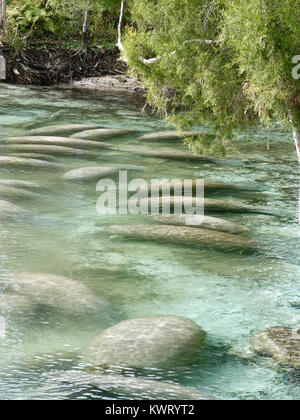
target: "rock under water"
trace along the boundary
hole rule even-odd
[[[90,289],[80,282],[63,276],[44,273],[38,273],[22,272],[12,274],[9,278],[9,289],[13,295],[19,295],[26,298],[30,298],[33,303],[38,304],[45,305],[69,312],[83,312],[94,311],[101,306],[107,307],[107,302],[102,298],[94,295]]]
[[[293,328],[280,327],[271,327],[255,335],[251,342],[251,349],[256,353],[263,356],[272,357],[275,361],[281,365],[296,369],[300,369],[300,328],[291,329]]]
[[[147,368],[183,366],[191,364],[199,355],[204,344],[206,334],[202,328],[190,320],[182,317],[170,316],[158,316],[148,317],[126,320],[106,330],[95,339],[86,351],[84,356],[86,360],[94,365],[99,366],[108,365],[112,367],[120,367]]]

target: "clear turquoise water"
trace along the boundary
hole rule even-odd
[[[244,352],[252,335],[264,328],[277,325],[295,326],[300,324],[300,312],[289,304],[293,301],[300,301],[300,260],[299,227],[297,223],[299,172],[291,136],[278,130],[267,132],[257,129],[255,133],[243,133],[236,137],[236,152],[228,158],[229,164],[218,166],[144,158],[133,154],[105,150],[96,153],[93,160],[52,157],[51,161],[63,162],[68,169],[99,164],[132,164],[146,167],[144,172],[131,172],[131,178],[198,178],[226,182],[258,182],[267,189],[261,192],[220,194],[211,197],[243,202],[276,211],[280,217],[255,214],[219,214],[250,229],[249,236],[266,244],[264,252],[252,255],[218,252],[213,250],[146,242],[127,241],[106,236],[103,231],[104,225],[140,221],[139,217],[126,216],[100,217],[96,211],[97,194],[94,184],[67,184],[61,180],[62,171],[40,170],[0,169],[0,179],[23,179],[41,184],[40,196],[35,199],[15,203],[32,212],[31,216],[21,220],[0,220],[0,294],[5,295],[13,272],[26,271],[55,274],[73,278],[90,287],[94,294],[106,300],[105,315],[79,314],[75,316],[42,308],[35,314],[3,312],[7,328],[6,339],[0,338],[0,399],[34,398],[38,395],[59,399],[122,398],[90,387],[60,386],[43,394],[48,375],[70,369],[84,370],[85,366],[79,355],[84,347],[105,328],[123,319],[156,314],[172,314],[188,317],[203,327],[208,334],[206,347],[198,363],[191,367],[168,371],[151,370],[134,374],[189,386],[219,398],[238,399],[299,399],[299,375],[276,367],[262,358],[246,359],[235,356],[236,352]],[[138,134],[107,140],[114,144],[138,147],[137,137],[142,133],[157,131],[165,127],[165,123],[154,116],[141,116],[141,101],[130,94],[94,93],[77,91],[19,87],[0,85],[0,137],[25,135],[30,128],[59,123],[96,123],[106,127],[130,128],[138,130]],[[172,147],[167,144],[154,143],[142,146],[151,148]],[[173,145],[177,150],[185,150],[184,145]]]

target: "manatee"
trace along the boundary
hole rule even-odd
[[[230,221],[218,218],[206,216],[196,215],[175,214],[173,215],[168,215],[152,216],[152,219],[160,223],[173,225],[186,226],[205,229],[210,230],[214,230],[234,234],[242,234],[248,232],[248,229],[244,227]]]
[[[159,132],[147,134],[142,136],[138,138],[138,140],[159,141],[176,141],[184,139],[182,138],[194,137],[198,137],[199,135],[204,136],[212,136],[206,133],[196,132],[182,131],[184,132],[170,131],[161,131],[163,132]]]
[[[3,151],[10,153],[19,152],[40,153],[54,155],[70,157],[78,157],[89,158],[94,157],[94,154],[86,150],[72,148],[70,147],[49,145],[23,144],[11,144],[7,145],[0,145],[0,152]]]
[[[205,198],[203,199],[194,197],[168,196],[161,196],[158,201],[160,211],[163,207],[163,203],[166,206],[170,206],[170,211],[173,212],[175,205],[177,208],[181,207],[184,214],[185,212],[185,206],[193,206],[194,208],[198,207],[203,209],[205,213],[210,212],[248,213],[256,213],[270,215],[277,215],[274,213],[266,209],[230,201],[217,200],[209,198]],[[140,204],[142,208],[148,208],[150,212],[151,209],[151,198],[140,198]],[[153,201],[156,203],[157,199]]]
[[[119,149],[120,151],[129,152],[136,154],[140,156],[152,158],[166,159],[175,160],[183,160],[199,162],[216,164],[223,163],[219,160],[211,157],[199,155],[188,152],[184,152],[172,150],[162,150],[164,149],[156,150],[147,150],[129,147],[120,147]]]
[[[58,159],[54,156],[52,156],[39,153],[28,153],[22,152],[24,153],[9,153],[9,156],[17,157],[19,158],[34,159],[50,161],[55,161]]]
[[[5,168],[9,168],[11,167],[20,169],[25,168],[38,168],[43,169],[41,168],[50,169],[60,169],[64,168],[64,166],[60,164],[52,162],[49,162],[37,159],[21,158],[10,156],[0,156],[0,170],[3,166]]]
[[[89,167],[84,167],[72,170],[67,172],[63,175],[62,179],[69,181],[96,181],[106,177],[114,175],[119,172],[119,168],[112,167],[98,166],[91,167],[93,166]]]
[[[235,184],[218,182],[212,181],[208,181],[204,180],[204,193],[209,192],[213,193],[216,192],[229,192],[231,193],[235,191],[261,191],[262,187],[257,184],[252,183],[248,184],[243,183]],[[151,189],[159,187],[160,192],[165,188],[170,187],[170,194],[174,195],[174,186],[181,186],[183,192],[184,190],[184,180],[180,179],[174,179],[170,180],[160,180],[156,182],[153,181],[148,183],[148,187],[149,195],[151,195]],[[196,190],[197,182],[196,180],[192,180],[192,192],[194,193]]]
[[[72,138],[83,139],[93,139],[106,138],[117,137],[126,135],[130,134],[134,132],[133,130],[125,129],[111,129],[105,128],[107,129],[101,128],[103,129],[85,130],[87,131],[78,132],[74,134],[71,136]]]
[[[0,199],[7,199],[11,200],[16,199],[31,199],[35,198],[39,196],[38,194],[33,192],[14,187],[2,185],[0,184]]]
[[[93,149],[91,148],[100,149],[112,149],[117,150],[117,148],[111,144],[93,141],[87,140],[82,140],[74,138],[64,137],[35,136],[26,136],[24,137],[10,137],[1,139],[0,143],[5,144],[31,144],[61,146],[85,149]]]
[[[13,295],[20,295],[29,299],[36,304],[51,306],[68,312],[85,312],[91,310],[97,310],[99,304],[102,305],[106,305],[106,301],[94,295],[88,287],[78,281],[62,276],[44,273],[19,272],[11,275],[9,285],[9,289]]]
[[[243,213],[255,213],[269,215],[276,216],[277,214],[271,210],[264,208],[257,207],[239,203],[230,201],[217,200],[209,198],[204,198],[204,210],[210,212],[220,212]]]
[[[21,188],[38,189],[42,187],[39,184],[32,182],[20,180],[14,180],[4,179],[0,179],[0,185],[13,187],[17,188]]]
[[[132,377],[126,377],[112,374],[88,373],[73,370],[75,371],[69,371],[59,374],[52,374],[48,376],[53,383],[66,383],[81,386],[92,386],[104,391],[116,394],[121,394],[130,397],[130,399],[153,400],[215,400],[215,398],[194,389],[171,383],[161,382],[154,380]]]
[[[0,218],[3,217],[17,217],[21,215],[27,215],[28,213],[26,210],[7,201],[0,199]]]
[[[24,314],[24,311],[32,311],[34,308],[34,303],[29,297],[23,296],[16,294],[12,294],[8,293],[1,296],[0,297],[0,309],[2,313],[12,312],[17,313]]]
[[[201,246],[229,251],[234,250],[258,250],[260,246],[257,242],[243,237],[227,233],[214,231],[205,229],[195,229],[194,227],[184,226],[162,225],[150,224],[152,225],[114,225],[107,228],[106,232],[111,235],[115,235],[130,239],[135,239],[149,241],[154,241],[166,243],[171,243],[179,245]]]
[[[42,127],[30,130],[29,133],[33,135],[63,135],[61,134],[67,135],[72,134],[78,131],[83,130],[89,130],[99,128],[100,126],[96,124],[68,124],[64,125],[54,125]]]
[[[144,166],[128,164],[124,163],[125,164],[115,163],[116,162],[112,163],[114,167],[119,169],[120,171],[124,170],[141,171],[145,171],[146,169],[146,167]]]
[[[275,361],[281,365],[290,367],[296,369],[300,369],[300,329],[298,328],[293,329],[287,327],[275,326],[267,329],[255,335],[251,342],[251,350],[260,355],[271,357]]]
[[[107,329],[94,340],[85,352],[84,356],[86,360],[94,365],[99,366],[144,368],[151,368],[183,366],[193,363],[198,356],[204,344],[206,334],[202,328],[190,320],[186,318],[174,316],[158,316],[153,316],[126,320]]]

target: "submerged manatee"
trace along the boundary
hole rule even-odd
[[[85,167],[72,170],[67,172],[63,175],[62,179],[68,181],[96,181],[106,177],[111,176],[119,172],[120,169],[115,167],[96,166],[94,167]]]
[[[147,134],[142,136],[137,139],[139,140],[160,141],[176,141],[184,139],[182,138],[193,137],[197,137],[200,135],[207,135],[206,133],[194,132],[185,131],[181,132],[173,131],[161,131],[163,132],[159,132]]]
[[[13,294],[7,293],[8,294],[1,295],[0,298],[0,311],[3,313],[11,312],[18,313],[22,315],[26,311],[32,311],[34,308],[34,302],[29,298],[31,297],[22,296],[17,294]]]
[[[45,160],[50,162],[57,161],[57,157],[39,153],[31,153],[21,152],[19,153],[9,153],[9,157],[10,156],[21,158],[35,159],[44,161]]]
[[[262,208],[236,202],[229,201],[217,200],[208,198],[204,198],[204,210],[210,212],[221,212],[244,213],[253,213],[269,215],[276,216],[277,214],[271,210],[269,210],[266,208]]]
[[[256,353],[264,356],[271,357],[278,363],[281,365],[290,367],[296,369],[300,369],[300,331],[298,327],[294,329],[286,327],[271,327],[257,334],[251,341],[251,349]]]
[[[170,316],[152,316],[148,317],[133,319],[124,321],[106,330],[95,339],[86,351],[85,356],[87,361],[97,366],[107,365],[114,367],[120,367],[149,368],[183,366],[191,364],[198,357],[205,340],[206,334],[202,328],[190,320],[182,317]]]
[[[220,192],[229,192],[231,193],[235,191],[260,191],[264,188],[260,185],[255,183],[243,183],[235,184],[210,181],[204,180],[204,193],[209,192],[209,193]],[[148,187],[149,195],[151,195],[152,189],[156,191],[158,187],[160,193],[165,189],[170,189],[170,194],[174,195],[174,188],[181,188],[183,192],[185,184],[183,179],[173,179],[171,180],[160,180],[156,182],[153,181],[148,183]],[[197,180],[192,180],[192,193],[196,192],[197,184]]]
[[[3,151],[9,153],[22,152],[37,153],[55,155],[67,157],[78,157],[89,158],[94,157],[94,154],[86,150],[78,149],[62,146],[46,145],[40,144],[42,145],[30,144],[11,144],[7,145],[0,145],[0,152]]]
[[[22,158],[10,156],[0,156],[0,168],[11,168],[9,167],[21,169],[26,168],[53,169],[63,169],[64,165],[52,162],[49,162],[37,159]]]
[[[168,196],[164,196],[154,201],[155,205],[157,200],[160,211],[165,206],[170,208],[171,213],[175,211],[179,212],[178,209],[182,209],[182,213],[186,213],[186,207],[191,207],[196,208],[196,205],[199,209],[203,209],[204,213],[211,212],[247,213],[254,213],[270,215],[277,215],[271,211],[267,209],[252,206],[235,202],[219,200],[208,198],[203,199],[194,197]],[[151,210],[151,198],[142,198],[139,200],[141,208]]]
[[[9,286],[13,294],[19,294],[23,297],[26,297],[36,304],[40,304],[58,308],[64,311],[76,312],[95,311],[99,306],[108,305],[105,300],[94,295],[90,289],[83,284],[75,280],[61,276],[51,274],[23,272],[24,273],[16,273],[11,276]]]
[[[111,235],[115,235],[131,239],[135,239],[147,241],[154,241],[182,245],[201,246],[223,250],[231,251],[232,250],[258,250],[260,246],[257,242],[243,237],[226,233],[203,229],[196,229],[192,227],[168,225],[121,225],[111,226],[106,229],[106,232]]]
[[[0,180],[0,186],[8,186],[18,188],[22,188],[37,189],[42,187],[39,184],[32,182],[20,180],[1,179]]]
[[[64,125],[54,125],[42,127],[30,130],[29,133],[33,135],[54,135],[63,134],[68,135],[81,130],[87,130],[99,128],[100,126],[96,124],[68,124]]]
[[[128,135],[134,132],[133,130],[125,129],[97,129],[93,130],[88,130],[76,133],[71,136],[71,137],[79,139],[90,139],[109,138],[121,136]]]
[[[164,149],[156,150],[146,150],[137,148],[133,149],[131,145],[131,147],[120,147],[119,150],[121,151],[128,152],[139,155],[144,157],[164,159],[177,160],[183,160],[199,162],[205,163],[222,164],[222,161],[211,157],[199,155],[188,152],[184,152],[172,150],[162,150]]]
[[[0,199],[0,218],[11,217],[16,217],[24,215],[27,215],[28,213],[26,210],[7,201]]]
[[[87,373],[76,370],[54,375],[49,375],[51,382],[65,383],[82,386],[92,386],[104,391],[112,393],[125,395],[132,399],[153,400],[214,400],[214,398],[194,389],[183,386],[159,381],[140,378],[119,376],[120,375]]]
[[[87,140],[82,140],[74,138],[64,137],[35,136],[26,136],[24,137],[12,137],[1,139],[0,143],[3,144],[29,144],[66,146],[67,147],[87,149],[112,149],[116,150],[117,148],[111,144],[93,141]]]
[[[2,186],[0,181],[0,199],[6,199],[10,200],[19,199],[31,199],[39,197],[39,194],[29,191],[14,187],[3,185]]]
[[[205,229],[212,230],[234,234],[242,234],[248,232],[248,229],[244,227],[230,221],[223,219],[213,217],[197,215],[185,215],[175,214],[173,215],[168,215],[152,216],[152,219],[160,223],[173,225],[186,226]]]

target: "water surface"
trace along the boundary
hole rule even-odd
[[[189,386],[219,398],[240,399],[299,399],[299,375],[278,369],[263,359],[248,360],[234,356],[235,351],[243,352],[249,340],[256,332],[271,326],[282,325],[293,327],[300,324],[300,312],[289,304],[300,299],[300,259],[299,228],[297,221],[299,173],[291,135],[277,130],[263,131],[258,128],[254,133],[241,133],[235,137],[236,153],[228,158],[228,164],[221,166],[146,158],[128,153],[105,150],[95,151],[94,160],[74,159],[49,156],[48,160],[65,164],[67,169],[98,164],[124,164],[144,166],[144,171],[130,171],[130,178],[202,178],[215,181],[241,183],[257,182],[265,191],[211,196],[267,208],[277,213],[278,217],[256,214],[219,214],[250,229],[249,236],[265,243],[264,252],[257,254],[223,253],[215,250],[111,238],[103,233],[105,225],[140,222],[140,217],[124,216],[100,216],[96,211],[96,185],[67,183],[60,179],[64,171],[0,169],[0,179],[20,179],[40,184],[39,196],[31,200],[20,200],[16,203],[31,213],[25,219],[0,220],[0,294],[6,296],[15,272],[26,271],[62,275],[82,282],[106,303],[103,312],[91,313],[56,311],[44,305],[33,313],[24,311],[17,313],[8,309],[2,314],[6,322],[6,338],[0,338],[0,399],[57,398],[95,399],[122,398],[122,395],[111,395],[92,387],[74,387],[64,384],[48,391],[48,376],[69,369],[85,370],[86,366],[80,356],[82,349],[104,329],[124,319],[157,314],[170,314],[188,317],[203,327],[208,333],[207,345],[199,361],[191,367],[167,371],[152,370],[122,372]],[[0,85],[0,137],[26,135],[29,129],[54,124],[85,123],[111,128],[128,128],[137,130],[137,134],[108,140],[115,145],[139,147],[137,136],[166,128],[166,124],[154,116],[141,116],[141,101],[131,95],[20,87]],[[165,148],[171,144],[147,143],[142,147]],[[185,150],[185,146],[175,143],[176,150]]]

